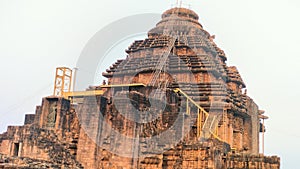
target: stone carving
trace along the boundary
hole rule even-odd
[[[56,118],[57,114],[57,103],[53,103],[53,106],[50,106],[49,110],[50,109],[49,113],[47,117],[47,127],[55,127]]]

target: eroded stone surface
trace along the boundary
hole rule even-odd
[[[269,157],[259,154],[259,133],[261,129],[260,118],[261,112],[258,106],[247,94],[245,90],[246,86],[236,67],[226,65],[227,56],[213,41],[214,37],[209,34],[198,21],[198,15],[189,9],[175,8],[165,12],[161,20],[154,28],[149,31],[147,39],[136,41],[125,51],[129,54],[126,59],[115,62],[103,75],[108,78],[108,85],[121,84],[143,83],[147,86],[135,86],[127,88],[102,88],[106,92],[101,96],[91,96],[73,99],[78,104],[71,104],[69,100],[58,97],[44,97],[41,106],[37,106],[35,115],[26,115],[24,126],[9,126],[7,132],[0,135],[0,168],[6,169],[35,168],[47,168],[128,169],[132,168],[149,169],[176,169],[186,168],[197,169],[201,168],[218,169],[280,169],[280,160],[277,156]],[[193,114],[198,109],[186,107],[186,98],[174,91],[175,88],[180,88],[211,115],[216,115],[217,122],[213,123],[212,118],[206,121],[217,128],[217,138],[211,137],[207,139],[199,138],[197,134],[197,123],[192,122],[198,118]],[[166,65],[157,80],[153,82],[153,74],[166,50],[171,50],[166,61]],[[164,100],[152,98],[152,94],[158,87],[164,95]],[[210,135],[209,130],[202,120],[202,135]],[[173,37],[177,37],[173,47],[169,48],[169,43]],[[168,131],[168,137],[154,137]],[[101,89],[100,86],[93,86],[88,90]],[[180,123],[179,127],[173,127]],[[129,138],[135,138],[134,142]],[[190,115],[185,112],[191,111]],[[191,122],[187,121],[190,116]],[[133,158],[137,156],[141,158]]]

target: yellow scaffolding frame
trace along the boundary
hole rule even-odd
[[[61,96],[67,99],[71,99],[71,97],[77,97],[92,96],[96,96],[103,95],[105,91],[103,90],[96,90],[80,91],[72,91],[68,90],[70,91],[63,91],[58,95],[56,96]],[[132,84],[126,84],[110,85],[102,85],[99,87],[104,88],[111,88],[124,87],[144,86],[143,87],[147,86],[142,83],[134,83]]]
[[[68,92],[64,92],[63,95],[64,98],[69,99],[71,97],[77,97],[92,96],[103,95],[104,93],[104,91],[102,90],[93,90],[89,91],[84,91]]]
[[[142,83],[133,83],[131,84],[120,84],[106,85],[102,85],[99,87],[104,88],[109,88],[124,87],[130,87],[141,86],[145,87],[146,85]]]
[[[203,127],[207,120],[209,115],[209,113],[203,108],[198,104],[184,92],[181,89],[177,88],[173,90],[175,91],[173,92],[177,93],[181,93],[186,99],[186,114],[190,115],[190,111],[189,102],[190,102],[195,106],[197,107],[197,137],[198,139],[201,135],[201,132],[203,128]],[[214,130],[210,131],[209,131],[212,136],[217,139],[221,141],[223,141],[218,135],[218,125]],[[205,122],[202,122],[203,121]]]
[[[64,96],[62,95],[66,92],[70,92],[71,91],[72,79],[72,69],[65,67],[57,67],[56,70],[56,72],[54,86],[54,90],[53,95],[56,96]]]

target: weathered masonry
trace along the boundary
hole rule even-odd
[[[227,58],[224,52],[214,43],[214,37],[209,34],[198,21],[199,17],[195,12],[184,8],[173,8],[163,13],[162,19],[154,28],[149,31],[147,39],[134,41],[127,50],[127,57],[112,64],[102,75],[109,80],[101,85],[90,87],[85,92],[65,92],[56,86],[56,95],[43,98],[41,106],[37,106],[35,114],[29,114],[25,116],[24,126],[9,126],[6,132],[0,135],[0,168],[12,169],[27,168],[49,168],[128,169],[134,168],[147,169],[171,169],[175,168],[202,169],[280,169],[280,159],[276,156],[269,157],[259,153],[260,142],[259,133],[266,131],[262,121],[267,118],[254,101],[246,93],[246,86],[236,67],[226,65]],[[72,73],[67,76],[70,84]]]

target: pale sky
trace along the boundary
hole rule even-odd
[[[247,86],[248,93],[265,112],[270,118],[266,123],[267,127],[266,140],[266,154],[281,156],[282,169],[290,169],[298,167],[300,147],[300,134],[298,128],[300,113],[299,109],[300,101],[299,79],[300,49],[300,1],[294,0],[198,0],[186,0],[185,3],[191,4],[191,9],[198,13],[200,22],[208,32],[216,36],[216,43],[226,52],[228,59],[228,65],[236,65]],[[23,123],[25,113],[34,113],[35,106],[41,104],[41,98],[52,94],[55,68],[59,66],[75,67],[79,56],[86,43],[99,30],[112,22],[127,16],[148,13],[162,13],[173,5],[177,0],[153,0],[149,1],[137,0],[112,0],[108,1],[96,0],[18,0],[0,0],[0,66],[1,86],[0,91],[2,95],[0,99],[0,132],[5,132],[7,125],[19,125]],[[122,58],[124,50],[120,50],[119,55],[112,59]],[[124,49],[130,45],[131,41],[122,43]]]

